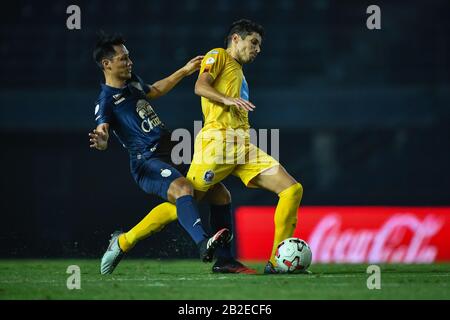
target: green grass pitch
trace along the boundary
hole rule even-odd
[[[0,299],[129,299],[158,299],[165,300],[178,299],[225,300],[229,299],[262,300],[348,299],[450,299],[450,264],[408,265],[381,265],[381,289],[368,290],[366,281],[370,275],[366,273],[367,265],[357,264],[340,265],[336,264],[316,264],[311,267],[312,275],[254,275],[212,274],[210,269],[212,265],[190,260],[140,260],[126,259],[122,261],[112,275],[103,276],[99,275],[99,260],[52,260],[0,260]],[[78,265],[81,271],[81,289],[68,290],[67,281],[70,274],[66,273],[68,265]],[[264,263],[248,263],[261,273]]]

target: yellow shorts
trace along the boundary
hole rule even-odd
[[[224,142],[223,140],[205,139],[198,135],[195,142],[193,160],[188,171],[187,178],[193,185],[195,190],[206,191],[215,184],[220,182],[228,176],[232,174],[240,178],[243,183],[248,187],[252,187],[250,181],[259,174],[274,174],[274,170],[268,170],[278,166],[279,162],[271,156],[248,141],[242,143],[232,142]]]

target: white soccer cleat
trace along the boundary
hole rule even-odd
[[[124,253],[121,249],[119,245],[119,240],[118,242],[119,236],[124,232],[120,231],[116,231],[111,235],[111,239],[108,247],[102,258],[101,263],[101,269],[100,267],[101,274],[111,274],[121,260],[124,255]]]

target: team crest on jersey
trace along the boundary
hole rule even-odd
[[[208,183],[212,182],[213,178],[214,180],[215,173],[211,170],[209,170],[204,173],[204,175],[203,180]]]
[[[208,65],[212,65],[215,61],[216,60],[212,57],[210,57],[206,60],[205,64]]]

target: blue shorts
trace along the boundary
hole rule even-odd
[[[149,194],[158,196],[165,200],[168,200],[167,192],[171,183],[177,178],[186,176],[189,166],[188,164],[174,165],[170,159],[171,149],[167,150],[165,145],[165,147],[150,154],[140,154],[130,155],[130,167],[131,173],[135,181],[143,191]]]

